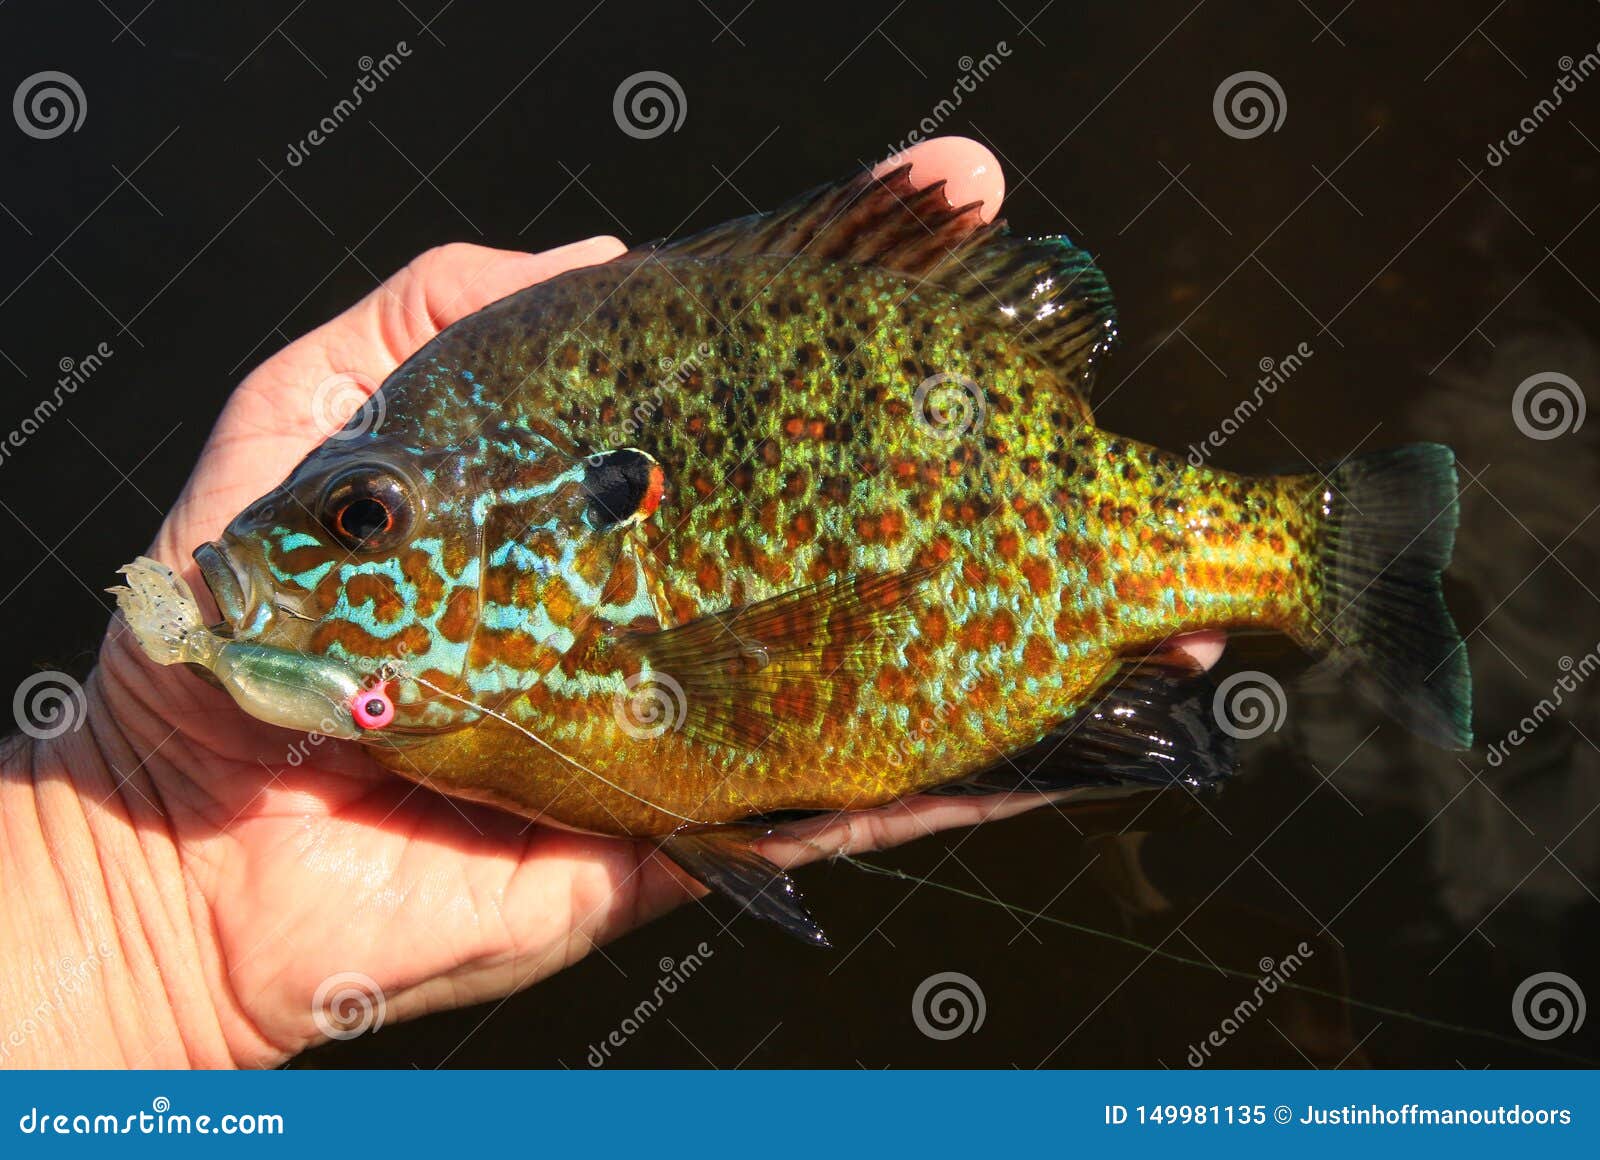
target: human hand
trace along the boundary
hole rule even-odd
[[[314,999],[327,979],[358,973],[380,989],[390,1020],[503,996],[560,970],[599,945],[703,892],[644,843],[579,835],[439,796],[380,769],[358,745],[304,737],[257,722],[191,674],[147,662],[120,621],[114,621],[89,686],[91,728],[31,754],[32,777],[72,789],[93,847],[66,864],[108,877],[90,909],[113,924],[134,993],[163,1008],[147,1026],[118,1027],[120,1057],[84,1063],[272,1065],[327,1037],[329,1022]],[[500,297],[566,270],[612,259],[625,247],[604,236],[532,256],[457,243],[424,253],[356,306],[271,357],[234,391],[149,554],[179,569],[205,601],[189,554],[282,477],[329,433],[314,404],[319,385],[342,373],[375,385],[443,327]],[[1038,798],[922,799],[810,826],[802,840],[772,840],[765,851],[783,865],[883,846],[1041,804]],[[945,178],[956,201],[982,199],[991,218],[1004,192],[998,164],[981,145],[943,138],[908,153],[918,185]],[[1219,640],[1179,642],[1204,663],[1215,662]],[[75,803],[53,794],[47,808],[70,812]],[[84,923],[84,903],[73,901],[73,920]]]

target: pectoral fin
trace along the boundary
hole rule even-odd
[[[772,922],[791,935],[811,945],[826,948],[832,946],[825,934],[804,908],[800,892],[789,875],[754,850],[749,840],[754,832],[744,829],[673,834],[660,843],[661,851],[695,880],[737,902],[742,912]]]
[[[910,569],[896,572],[843,577],[707,616],[659,632],[626,632],[617,641],[619,650],[682,688],[686,732],[698,740],[744,748],[785,745],[792,739],[816,738],[827,717],[856,711],[854,690],[906,630],[910,601],[933,569]]]

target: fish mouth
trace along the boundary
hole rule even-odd
[[[204,543],[193,552],[193,557],[222,617],[230,628],[238,630],[246,623],[248,614],[255,601],[247,598],[247,593],[254,594],[250,574],[230,552],[228,546],[220,540]]]

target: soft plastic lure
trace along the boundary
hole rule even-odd
[[[268,723],[331,737],[355,739],[391,724],[396,710],[381,677],[362,674],[352,666],[328,657],[229,639],[215,633],[203,624],[197,603],[186,583],[166,565],[143,555],[119,570],[128,584],[109,589],[146,656],[163,665],[190,663],[208,670],[244,711]]]

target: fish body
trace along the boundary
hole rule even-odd
[[[780,210],[533,285],[448,328],[391,375],[367,409],[196,555],[236,638],[373,673],[393,695],[394,722],[366,737],[387,767],[439,789],[586,832],[677,841],[787,810],[860,810],[926,791],[1002,786],[989,770],[1048,738],[1072,738],[1058,764],[1013,788],[1053,790],[1099,774],[1115,782],[1143,765],[1215,775],[1204,726],[1174,718],[1188,676],[1160,651],[1173,634],[1202,629],[1267,628],[1357,661],[1398,716],[1434,741],[1466,744],[1466,658],[1437,588],[1455,527],[1455,476],[1448,449],[1424,444],[1353,461],[1325,473],[1247,478],[1098,429],[1089,402],[1096,365],[1116,334],[1110,291],[1088,256],[1062,239],[1016,239],[898,172],[824,188]],[[679,862],[727,889],[728,856],[705,843]]]

